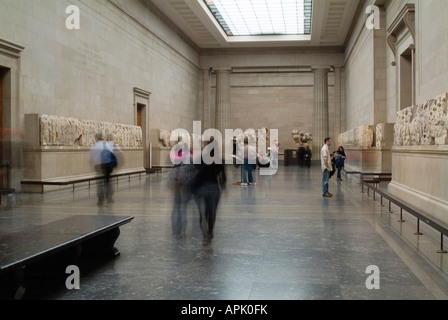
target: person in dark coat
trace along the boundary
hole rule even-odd
[[[338,181],[342,181],[342,179],[341,172],[344,167],[344,163],[346,159],[346,155],[343,146],[339,146],[338,151],[337,150],[338,155],[336,160],[337,174],[337,179]]]
[[[197,168],[196,178],[192,186],[192,193],[199,210],[200,220],[200,225],[203,233],[204,243],[208,243],[213,238],[213,234],[216,218],[217,209],[222,193],[225,189],[226,185],[226,179],[225,166],[222,161],[220,165],[214,162],[211,164],[206,164],[203,160]]]
[[[301,168],[303,168],[305,164],[305,148],[302,146],[301,145],[298,149],[298,163]]]
[[[305,149],[305,166],[309,168],[310,168],[311,164],[312,154],[312,152],[308,145]]]

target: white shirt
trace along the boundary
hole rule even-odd
[[[244,158],[247,159],[249,164],[256,164],[257,155],[257,151],[255,146],[249,144],[245,144],[244,147]]]
[[[328,166],[331,166],[330,161],[331,163],[331,157],[329,149],[326,143],[322,148],[321,151],[321,167],[323,172],[327,167],[324,160],[326,159],[327,161]]]

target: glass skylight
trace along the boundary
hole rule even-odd
[[[312,0],[203,0],[228,36],[244,36],[267,35],[305,35],[311,33]]]

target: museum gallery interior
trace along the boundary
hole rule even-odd
[[[281,300],[313,300],[388,299],[444,300],[448,298],[448,259],[444,244],[448,235],[448,23],[448,2],[444,0],[27,0],[0,0],[0,113],[1,131],[0,271],[1,293],[6,299]],[[175,194],[167,182],[175,171],[172,153],[180,145],[200,148],[211,141],[222,156],[226,177],[225,188],[220,188],[212,239],[203,240],[201,210],[190,198],[185,202],[184,233],[180,238],[173,235]],[[120,150],[119,165],[113,169],[109,183],[114,196],[103,203],[98,194],[105,182],[90,156],[98,139]],[[326,137],[331,138],[330,153],[344,147],[346,158],[341,178],[331,177],[327,185],[333,197],[322,197],[321,151]],[[242,184],[244,167],[234,152],[252,133],[259,158],[271,159],[267,168],[255,164],[254,184]],[[301,149],[312,154],[310,166],[302,164]],[[54,267],[56,276],[47,271]]]

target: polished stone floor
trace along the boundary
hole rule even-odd
[[[414,217],[406,216],[406,223],[397,223],[399,209],[389,214],[388,208],[361,191],[358,176],[347,175],[341,183],[333,177],[330,181],[330,190],[334,195],[332,199],[323,198],[321,194],[321,173],[318,165],[309,169],[282,165],[274,176],[257,176],[257,186],[242,187],[233,183],[240,180],[240,168],[227,166],[228,184],[219,206],[214,237],[210,244],[203,244],[201,231],[198,227],[197,212],[192,204],[188,207],[188,227],[186,237],[179,239],[171,234],[172,195],[166,186],[167,172],[149,175],[129,181],[120,181],[116,186],[114,202],[98,208],[95,188],[79,187],[73,193],[70,189],[42,194],[17,194],[9,209],[3,200],[0,215],[0,232],[15,232],[31,224],[40,225],[75,215],[132,215],[133,221],[121,227],[121,234],[115,244],[122,254],[118,258],[81,268],[80,289],[34,290],[24,298],[33,299],[79,300],[290,300],[446,300],[448,296],[447,254],[436,253],[441,236],[421,226],[424,235],[413,236],[415,225]],[[377,266],[380,275],[373,281],[370,272],[366,273],[368,266]],[[368,287],[366,283],[379,285],[378,289]]]

